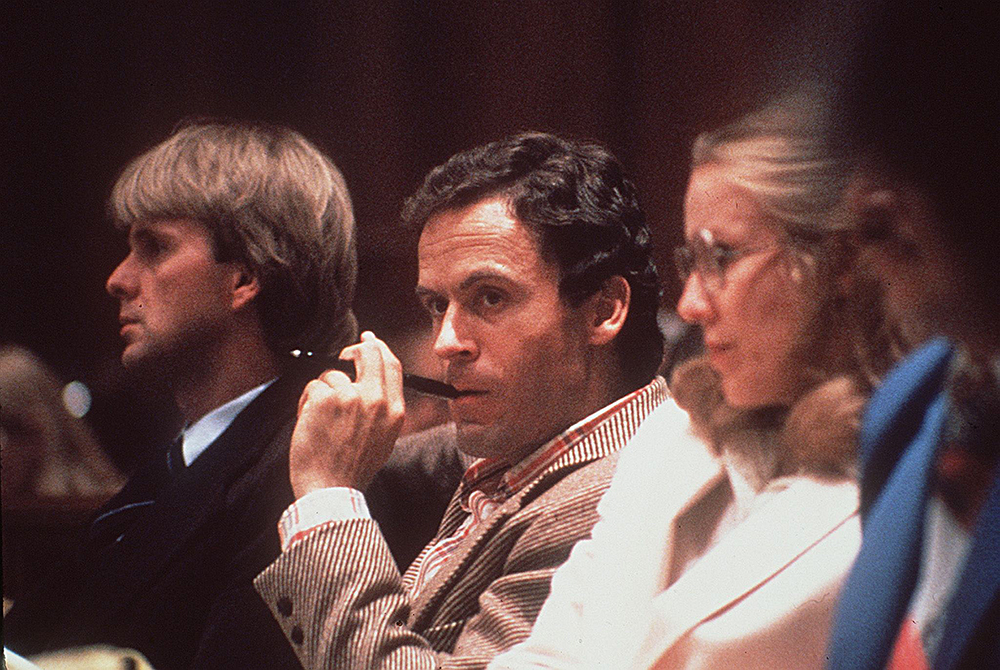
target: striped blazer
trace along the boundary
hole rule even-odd
[[[494,656],[527,637],[550,588],[550,579],[577,541],[587,537],[597,519],[596,506],[611,481],[618,453],[648,413],[667,397],[666,384],[658,377],[618,412],[613,413],[476,527],[421,591],[416,601],[411,603],[376,523],[366,519],[335,522],[299,541],[260,574],[254,584],[283,629],[305,668],[389,669],[394,668],[483,668]],[[457,494],[445,514],[438,537],[450,535],[461,516]]]

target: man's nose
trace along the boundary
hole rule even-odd
[[[126,299],[135,294],[135,283],[130,263],[131,253],[114,269],[108,278],[105,287],[107,292],[112,296],[120,300]]]
[[[465,358],[475,358],[478,354],[478,349],[475,340],[464,323],[458,308],[453,302],[447,309],[440,322],[433,347],[434,354],[444,360],[451,360],[458,357]]]

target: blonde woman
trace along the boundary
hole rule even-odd
[[[877,296],[854,271],[850,227],[837,211],[848,168],[830,152],[820,130],[814,96],[797,95],[695,141],[692,174],[685,201],[685,244],[675,252],[684,289],[677,308],[682,319],[702,326],[705,354],[678,369],[672,385],[677,403],[666,403],[646,420],[624,451],[612,485],[600,504],[601,519],[590,540],[580,543],[553,580],[553,588],[528,641],[495,660],[491,667],[712,668],[821,668],[833,605],[860,542],[857,487],[853,477],[858,414],[875,377],[893,357]]]

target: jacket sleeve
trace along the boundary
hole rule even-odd
[[[254,584],[282,627],[304,667],[310,670],[333,668],[409,669],[414,668],[484,668],[492,658],[527,637],[549,590],[553,573],[566,559],[574,543],[588,536],[596,518],[596,505],[607,485],[609,476],[592,485],[554,496],[558,505],[544,496],[503,522],[474,562],[437,605],[433,623],[419,634],[408,626],[410,605],[402,580],[375,522],[368,520],[337,521],[293,546],[259,576]]]
[[[290,548],[255,579],[255,586],[283,630],[304,668],[440,668],[439,659],[423,638],[408,629],[409,602],[398,569],[376,523],[369,519],[354,519],[333,523],[313,533]]]

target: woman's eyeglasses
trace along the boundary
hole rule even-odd
[[[724,288],[726,272],[735,262],[746,256],[768,250],[776,247],[774,243],[760,246],[735,248],[715,242],[710,231],[706,229],[700,229],[695,237],[682,246],[675,248],[673,253],[675,266],[680,279],[685,285],[691,274],[696,271],[707,290],[717,292]]]

